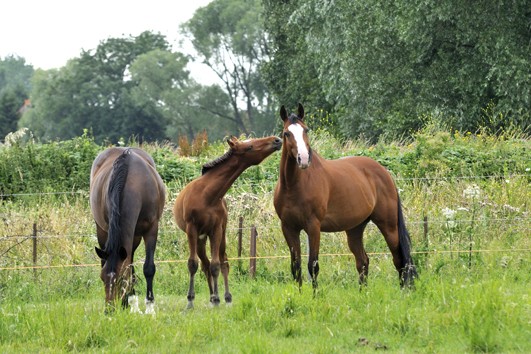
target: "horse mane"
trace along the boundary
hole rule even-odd
[[[203,175],[210,170],[226,161],[233,153],[233,149],[229,149],[225,154],[207,163],[202,166],[202,175]]]
[[[113,163],[113,168],[108,189],[108,195],[110,203],[108,239],[104,250],[111,256],[117,253],[121,245],[121,239],[120,235],[121,233],[120,218],[122,194],[126,181],[128,173],[128,168],[127,159],[131,153],[130,149],[126,149]]]

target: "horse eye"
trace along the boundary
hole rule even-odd
[[[249,151],[253,149],[253,146],[252,145],[248,147],[247,146],[246,151]]]
[[[290,133],[288,132],[284,132],[284,135],[287,139],[290,135]]]

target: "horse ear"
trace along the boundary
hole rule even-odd
[[[284,105],[282,105],[280,111],[280,116],[283,121],[286,121],[288,119],[288,115],[286,109]]]
[[[232,136],[231,137],[227,139],[227,142],[231,149],[235,148],[236,144],[238,140],[236,137]]]
[[[301,103],[299,103],[298,106],[298,116],[300,120],[303,120],[304,118],[304,109]]]
[[[106,252],[102,250],[97,247],[95,247],[96,254],[97,254],[100,259],[105,260],[109,257],[108,256],[107,252]]]
[[[119,254],[120,258],[122,261],[126,259],[127,257],[127,252],[123,246],[121,248],[120,246]]]

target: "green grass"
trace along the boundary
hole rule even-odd
[[[52,270],[42,270],[34,281],[31,270],[18,276],[27,284],[24,293],[16,298],[14,289],[5,290],[7,297],[2,297],[0,317],[0,352],[174,352],[211,353],[224,352],[247,353],[282,353],[305,352],[318,353],[369,352],[383,348],[390,352],[456,353],[473,352],[528,352],[531,348],[529,285],[530,279],[529,256],[504,267],[499,266],[499,257],[485,254],[472,269],[456,265],[445,256],[436,256],[435,262],[448,262],[445,270],[423,272],[414,290],[401,290],[389,259],[378,257],[373,259],[369,285],[360,291],[352,261],[323,260],[319,289],[314,296],[310,283],[304,282],[301,293],[288,276],[279,276],[275,279],[260,276],[255,280],[236,274],[231,276],[234,304],[213,309],[208,303],[208,292],[203,276],[199,277],[194,310],[186,311],[186,286],[168,287],[172,281],[186,282],[185,265],[181,263],[179,275],[172,275],[168,265],[160,265],[155,281],[157,315],[134,314],[122,309],[110,315],[103,314],[103,287],[99,282],[97,268]],[[3,286],[16,287],[22,280],[15,279]],[[287,261],[278,261],[279,269],[288,267]],[[136,289],[145,294],[142,281]]]

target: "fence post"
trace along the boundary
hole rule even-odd
[[[35,277],[36,275],[36,268],[35,268],[37,261],[37,227],[36,223],[33,223],[33,235],[32,239],[33,247],[33,262],[34,267],[33,269]]]
[[[426,249],[429,249],[429,244],[428,227],[428,217],[424,215],[423,222],[424,237],[425,245]]]
[[[237,250],[238,254],[238,258],[241,258],[242,252],[242,241],[243,223],[243,218],[241,215],[239,218],[238,237],[238,248]]]
[[[257,233],[256,228],[253,224],[251,228],[250,250],[250,265],[249,272],[251,277],[255,279],[256,265],[256,243]]]

